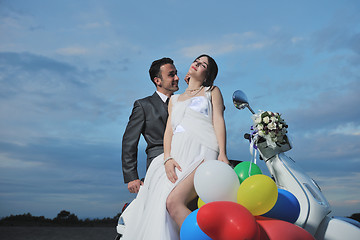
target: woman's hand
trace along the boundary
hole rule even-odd
[[[168,178],[172,183],[174,183],[176,182],[178,178],[176,172],[175,173],[175,168],[177,168],[180,172],[182,171],[180,166],[172,157],[171,159],[166,161],[165,166],[165,171]]]
[[[229,165],[230,163],[226,155],[227,154],[220,153],[218,157],[218,160],[223,162]]]

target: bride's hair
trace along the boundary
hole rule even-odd
[[[213,83],[217,75],[218,71],[218,67],[214,59],[208,55],[204,54],[201,55],[194,60],[201,58],[202,57],[207,57],[208,59],[208,66],[207,71],[206,78],[202,85],[205,87],[209,87],[213,86]]]

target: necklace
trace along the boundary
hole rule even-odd
[[[199,87],[201,88],[195,89],[191,89],[193,90],[187,89],[185,92],[186,94],[190,96],[194,96],[200,92],[202,90],[203,86]]]

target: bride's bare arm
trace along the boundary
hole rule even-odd
[[[213,123],[216,136],[219,146],[219,153],[218,160],[219,160],[228,164],[229,164],[229,162],[226,153],[226,130],[224,116],[223,114],[225,109],[224,108],[224,104],[222,95],[219,88],[215,86],[212,90],[212,94],[213,116]]]
[[[171,112],[172,100],[171,98],[169,102],[168,113],[169,113],[165,131],[164,136],[164,162],[166,174],[169,180],[173,183],[175,183],[178,178],[176,173],[174,168],[178,168],[179,171],[181,171],[181,168],[174,158],[172,158],[170,154],[171,152],[171,144],[173,133],[171,123]]]

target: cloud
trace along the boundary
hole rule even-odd
[[[105,70],[96,70],[80,69],[70,64],[39,55],[28,53],[0,52],[0,80],[2,87],[0,91],[0,106],[1,112],[6,112],[0,119],[1,126],[7,126],[0,129],[0,136],[4,139],[12,140],[18,143],[30,141],[34,137],[48,137],[53,136],[75,138],[83,138],[92,136],[96,139],[105,138],[107,134],[114,135],[112,128],[119,124],[118,120],[124,110],[127,114],[126,102],[120,99],[127,97],[120,94],[121,84],[117,79],[107,78]]]
[[[104,21],[102,22],[93,22],[81,25],[80,24],[80,28],[85,29],[95,29],[109,27],[111,26],[111,23],[108,21]]]
[[[317,96],[315,95],[313,99],[307,100],[304,100],[300,108],[287,111],[287,117],[294,127],[302,131],[309,132],[320,131],[324,130],[332,132],[347,125],[350,126],[354,125],[356,128],[360,126],[360,108],[359,110],[360,99],[358,96],[358,92],[360,91],[360,87],[357,81],[343,85],[343,89],[332,89],[322,92]]]
[[[188,57],[192,57],[198,54],[205,52],[214,55],[221,55],[234,52],[240,51],[259,50],[264,48],[271,44],[268,40],[261,35],[254,32],[245,32],[243,33],[238,33],[228,34],[223,36],[208,43],[202,44],[198,44],[190,46],[184,47],[179,51],[183,56]]]
[[[349,171],[347,173],[339,176],[328,174],[319,174],[319,172],[309,172],[309,175],[313,177],[317,182],[320,186],[323,193],[328,200],[333,210],[331,214],[337,216],[349,216],[353,213],[357,212],[360,206],[360,194],[358,190],[360,186],[360,176],[359,172]]]
[[[67,48],[62,48],[55,51],[57,53],[61,55],[71,56],[82,55],[86,55],[89,51],[89,50],[83,47],[65,47]]]
[[[355,26],[353,29],[349,26],[345,27],[343,26],[332,25],[320,30],[313,33],[312,38],[312,44],[314,48],[315,53],[321,53],[325,52],[333,54],[338,54],[342,53],[343,58],[345,58],[346,62],[354,67],[358,67],[360,63],[360,33]]]
[[[247,64],[254,61],[255,64],[262,64],[266,61],[275,66],[297,66],[301,64],[306,60],[304,55],[307,49],[308,41],[307,37],[286,32],[280,28],[275,30],[271,29],[261,32],[251,31],[239,33],[226,34],[212,40],[206,41],[202,39],[200,44],[190,44],[181,48],[179,54],[186,57],[193,57],[204,52],[214,56],[235,55],[241,54],[242,57]]]
[[[358,41],[360,36],[360,34],[343,26],[342,27],[334,26],[330,26],[313,33],[313,40],[316,47],[316,50],[321,51],[333,51],[343,49],[349,49],[359,53],[359,45]]]
[[[291,40],[292,43],[295,44],[299,43],[305,40],[305,38],[303,37],[292,37]]]
[[[105,143],[80,141],[73,139],[46,138],[48,139],[35,139],[30,143],[22,145],[1,141],[0,146],[1,158],[0,169],[1,213],[8,212],[7,208],[15,203],[20,204],[16,211],[20,213],[26,212],[30,209],[37,209],[38,215],[43,215],[46,209],[55,215],[59,208],[70,210],[83,217],[89,216],[114,216],[121,208],[121,203],[132,198],[123,190],[123,196],[120,196],[120,190],[124,186],[122,176],[120,156],[121,146],[115,140],[113,144]],[[12,211],[8,214],[17,214]],[[92,206],[98,206],[94,210]]]
[[[121,209],[122,205],[133,198],[127,191],[122,176],[120,155],[121,149],[121,129],[126,118],[121,117],[123,111],[127,112],[126,103],[120,99],[128,96],[122,96],[119,79],[108,78],[105,70],[98,69],[92,70],[79,68],[66,62],[32,53],[0,52],[0,80],[1,84],[0,95],[0,110],[2,114],[0,120],[0,139],[0,186],[1,198],[0,211],[3,215],[20,214],[31,211],[33,215],[43,215],[54,218],[59,211],[67,209],[81,217],[106,217],[116,215]],[[125,60],[117,64],[122,65],[129,63]]]

